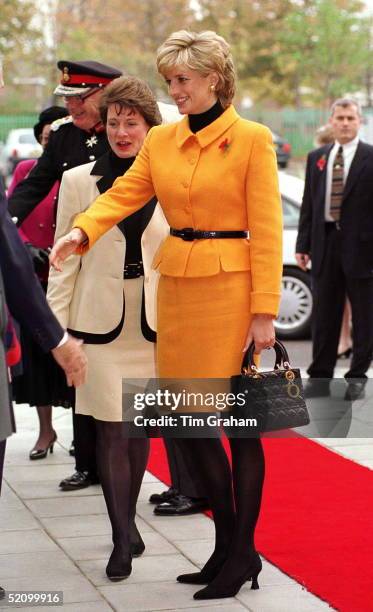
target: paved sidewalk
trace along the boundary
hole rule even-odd
[[[137,523],[146,544],[146,553],[133,561],[133,572],[127,580],[115,584],[106,579],[105,568],[111,549],[110,527],[100,486],[94,486],[81,491],[61,493],[58,487],[58,481],[73,471],[74,462],[67,453],[72,437],[70,412],[61,408],[54,411],[54,424],[59,437],[54,452],[47,459],[36,462],[29,462],[28,453],[35,440],[36,412],[25,406],[17,406],[16,411],[18,433],[8,441],[3,495],[0,501],[0,584],[10,591],[29,590],[63,590],[64,604],[62,609],[72,612],[81,612],[181,610],[199,610],[234,612],[249,610],[256,612],[321,612],[330,609],[328,605],[309,593],[267,561],[260,576],[260,590],[251,592],[249,584],[243,587],[236,598],[203,602],[193,600],[192,595],[199,587],[175,583],[176,574],[196,570],[209,555],[213,544],[213,525],[210,519],[201,514],[180,518],[154,517],[153,508],[147,501],[150,493],[163,490],[165,486],[147,472],[142,488],[139,502]],[[362,460],[373,468],[373,446],[366,441],[334,440],[337,451],[346,454],[360,452]],[[22,607],[33,611],[51,609],[52,607]],[[10,609],[1,601],[0,609]]]

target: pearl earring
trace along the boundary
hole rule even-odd
[[[211,85],[210,86],[210,91],[213,92],[215,91],[215,85],[213,84]]]

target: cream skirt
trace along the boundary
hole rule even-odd
[[[76,412],[80,414],[89,415],[99,420],[108,421],[122,421],[122,378],[155,378],[155,357],[154,344],[143,337],[141,329],[141,312],[143,281],[143,276],[135,279],[127,279],[122,282],[125,296],[125,319],[121,333],[115,340],[107,344],[87,344],[83,346],[88,359],[88,375],[87,382],[76,390]]]

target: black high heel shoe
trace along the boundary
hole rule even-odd
[[[262,562],[257,552],[253,556],[249,567],[237,578],[226,585],[221,585],[217,584],[215,586],[213,581],[205,588],[195,593],[193,597],[197,600],[216,599],[234,597],[239,591],[242,586],[247,580],[252,579],[252,584],[251,589],[255,590],[259,589],[258,576],[262,568]]]
[[[54,434],[53,438],[48,445],[46,449],[41,449],[35,448],[30,451],[29,455],[29,459],[31,460],[35,460],[42,459],[46,457],[48,453],[49,450],[51,454],[53,453],[54,443],[55,443],[57,439],[57,435],[55,431],[54,430]]]
[[[337,359],[348,359],[352,354],[352,347],[349,347],[349,348],[342,352],[337,355]]]
[[[207,562],[201,571],[186,574],[182,574],[177,577],[177,581],[181,583],[189,584],[193,584],[200,585],[207,584],[213,581],[220,571],[226,560],[226,556],[225,556],[214,563]]]
[[[113,550],[106,568],[106,573],[108,578],[112,581],[120,581],[126,579],[132,573],[131,555],[127,553],[128,554],[123,554],[114,546]]]

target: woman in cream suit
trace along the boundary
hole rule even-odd
[[[72,256],[61,275],[51,270],[47,296],[49,303],[60,322],[74,336],[82,339],[88,360],[88,379],[76,395],[76,413],[94,416],[97,430],[97,465],[112,527],[114,548],[106,570],[110,580],[121,580],[131,573],[131,557],[141,554],[145,547],[135,525],[136,502],[147,461],[149,444],[147,438],[128,438],[122,412],[122,378],[155,377],[154,347],[156,324],[156,306],[155,301],[158,273],[150,268],[155,251],[168,233],[169,229],[156,198],[152,197],[142,209],[112,228],[86,257]],[[96,161],[64,172],[59,200],[56,237],[63,235],[70,228],[75,216],[85,210],[99,195],[109,189],[117,176],[123,175],[132,164],[150,127],[161,123],[161,116],[155,99],[149,87],[142,80],[132,77],[120,77],[109,84],[104,91],[100,109],[111,150]]]
[[[137,210],[152,196],[157,195],[171,229],[154,258],[153,265],[161,274],[158,291],[158,335],[157,348],[159,376],[166,378],[228,378],[240,370],[243,348],[254,339],[257,353],[275,343],[273,320],[279,309],[282,266],[282,217],[277,175],[276,158],[270,132],[265,126],[242,119],[231,104],[235,89],[235,74],[229,46],[223,38],[210,31],[197,33],[181,31],[173,34],[158,48],[157,65],[179,110],[185,117],[177,124],[155,127],[150,131],[132,169],[117,181],[109,191],[98,198],[89,210],[75,219],[72,231],[55,245],[51,258],[52,264],[60,270],[62,261],[75,250],[84,253],[117,222]],[[219,439],[179,439],[179,443],[207,492],[215,524],[215,550],[200,572],[178,576],[179,582],[208,585],[193,595],[195,599],[221,598],[235,595],[246,580],[252,579],[252,588],[258,588],[257,577],[261,569],[261,560],[255,549],[254,534],[259,513],[264,475],[264,458],[260,439],[237,438],[230,438],[232,470]]]

